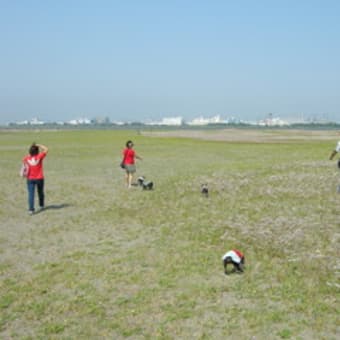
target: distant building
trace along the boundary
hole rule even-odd
[[[45,122],[40,120],[37,118],[33,118],[30,122],[31,125],[41,125],[45,124]]]
[[[184,121],[182,117],[179,116],[177,117],[163,118],[162,120],[157,122],[158,121],[153,121],[145,123],[147,125],[157,125],[174,126],[180,126],[184,124]]]
[[[291,124],[287,121],[283,120],[278,117],[273,117],[273,114],[270,113],[267,118],[264,119],[259,121],[257,125],[262,126],[288,126]]]
[[[79,119],[74,119],[67,122],[68,124],[73,125],[87,125],[91,124],[91,120],[87,118],[77,118]]]
[[[29,123],[29,121],[27,120],[23,120],[25,121],[19,121],[13,124],[20,125],[28,125]]]
[[[115,125],[122,126],[126,124],[125,122],[121,121],[113,121],[112,124]]]
[[[44,125],[45,123],[45,122],[40,120],[37,118],[32,118],[31,120],[27,120],[21,121],[14,123],[17,125]]]
[[[194,126],[199,126],[211,124],[221,124],[226,122],[222,121],[220,115],[217,115],[209,118],[205,118],[202,116],[195,118],[191,121],[186,124]]]
[[[96,124],[111,124],[110,118],[108,117],[98,117],[94,118],[91,122],[91,123]]]

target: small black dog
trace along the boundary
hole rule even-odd
[[[209,195],[208,185],[206,184],[202,184],[201,187],[201,192],[204,197],[208,197]]]
[[[151,181],[146,181],[144,176],[140,176],[137,181],[139,186],[141,186],[143,190],[153,190],[153,182]]]

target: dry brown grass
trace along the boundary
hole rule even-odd
[[[183,130],[161,131],[142,131],[143,136],[162,137],[193,138],[198,139],[216,141],[238,142],[273,143],[282,143],[302,141],[333,141],[340,138],[339,131],[320,130],[280,129],[239,129],[227,128],[229,129],[213,130]]]

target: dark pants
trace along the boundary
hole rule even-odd
[[[243,272],[244,271],[245,257],[242,257],[240,263],[235,263],[237,262],[232,261],[231,257],[226,257],[228,258],[224,259],[224,269],[226,274],[227,272],[227,265],[229,264],[233,264],[234,270],[235,271]]]
[[[235,263],[234,262],[234,266],[238,271],[243,272],[244,268],[244,265],[245,261],[244,256],[241,260],[241,262],[239,264]]]
[[[44,179],[31,180],[27,179],[28,199],[29,210],[34,212],[34,203],[35,187],[37,187],[38,196],[39,200],[39,205],[41,208],[44,207]]]

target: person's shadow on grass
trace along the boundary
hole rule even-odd
[[[44,208],[38,211],[38,213],[45,212],[43,211],[50,210],[57,210],[66,208],[71,206],[71,205],[67,203],[62,203],[64,204],[54,204],[45,206]]]

